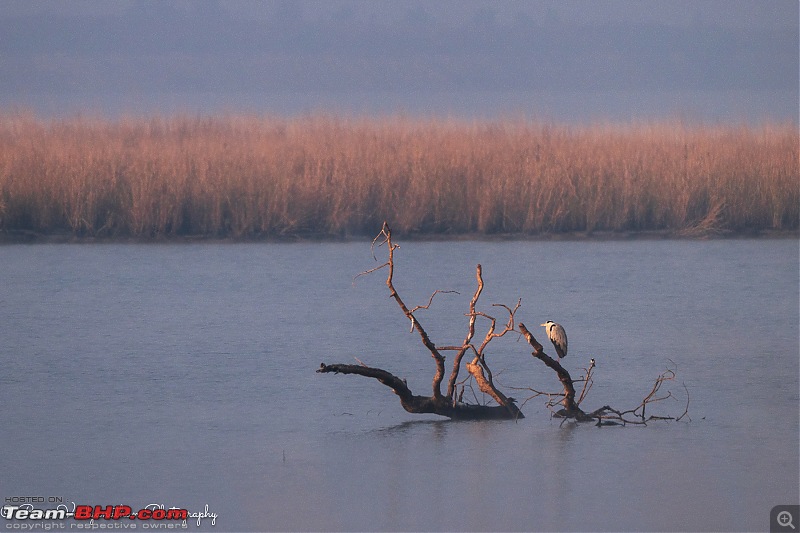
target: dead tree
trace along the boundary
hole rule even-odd
[[[675,380],[675,369],[668,369],[659,376],[649,394],[634,409],[618,410],[607,405],[587,413],[580,406],[592,386],[595,363],[593,358],[582,379],[574,380],[562,364],[545,353],[543,347],[522,322],[515,327],[515,316],[521,305],[520,299],[513,308],[500,304],[492,305],[504,309],[509,317],[500,328],[496,318],[476,309],[484,286],[481,264],[476,267],[477,287],[469,305],[467,334],[461,345],[437,347],[432,341],[415,313],[421,309],[428,309],[437,294],[444,291],[435,291],[426,304],[409,309],[395,288],[393,279],[395,263],[393,254],[399,246],[393,242],[389,226],[385,221],[381,231],[373,241],[373,258],[375,245],[388,247],[388,260],[379,266],[361,273],[357,277],[386,268],[388,272],[386,282],[390,294],[418,334],[423,345],[431,355],[435,365],[431,396],[413,395],[406,381],[385,370],[361,364],[321,364],[317,373],[331,373],[352,374],[373,378],[392,389],[399,398],[403,408],[410,413],[431,413],[455,419],[518,419],[525,418],[515,399],[507,396],[497,388],[490,368],[486,360],[486,350],[490,342],[511,332],[517,332],[524,336],[533,350],[532,355],[554,371],[562,387],[562,392],[543,392],[531,388],[525,389],[534,393],[521,404],[544,394],[548,397],[547,407],[551,409],[554,417],[581,422],[595,421],[598,426],[610,425],[645,424],[651,420],[680,420],[688,416],[689,395],[686,386],[686,408],[679,417],[646,415],[647,405],[670,398],[675,399],[671,391],[659,394],[663,383]],[[464,381],[458,382],[461,365],[468,353],[472,358],[464,365],[469,376],[477,385],[480,391],[492,398],[497,405],[471,404],[462,401],[465,388]],[[442,385],[446,373],[445,358],[441,351],[455,351],[446,391],[442,394]],[[479,344],[475,343],[476,322],[479,317],[489,321],[488,330]],[[582,383],[581,391],[577,398],[575,383]]]
[[[646,418],[646,408],[650,404],[670,398],[675,398],[670,390],[659,397],[658,393],[665,382],[674,380],[676,376],[675,370],[668,369],[658,376],[652,388],[639,405],[634,408],[620,411],[607,405],[588,413],[584,412],[579,406],[592,384],[592,374],[596,363],[592,358],[583,379],[579,380],[584,384],[580,395],[576,401],[576,391],[574,385],[577,381],[572,379],[568,371],[561,366],[560,361],[555,360],[544,352],[543,347],[522,322],[518,326],[520,332],[526,339],[533,349],[532,356],[540,360],[556,373],[564,391],[560,393],[546,393],[531,389],[535,394],[527,399],[526,402],[535,396],[546,395],[550,398],[547,405],[551,408],[561,403],[562,408],[553,412],[553,417],[572,419],[581,422],[596,421],[598,426],[609,425],[644,424],[652,420],[674,420],[678,421],[688,416],[689,397],[688,388],[684,385],[687,397],[684,411],[679,417],[652,415]],[[563,398],[557,403],[553,398]]]
[[[574,418],[579,421],[586,421],[591,419],[587,414],[582,411],[575,399],[576,392],[574,387],[574,383],[568,371],[561,366],[560,361],[555,360],[543,351],[543,347],[535,338],[531,332],[527,329],[523,323],[519,323],[519,330],[525,337],[528,342],[534,349],[532,355],[540,360],[555,372],[563,387],[563,408],[554,414],[557,416],[567,418]],[[590,371],[587,371],[587,384],[590,375]],[[594,364],[589,367],[593,368]]]
[[[431,340],[415,312],[421,309],[427,309],[438,291],[433,294],[427,305],[409,309],[395,288],[393,278],[395,264],[394,253],[399,246],[392,241],[391,231],[388,224],[384,222],[381,232],[373,241],[373,245],[386,245],[388,249],[388,261],[359,275],[371,273],[384,268],[388,270],[386,282],[390,294],[419,335],[422,343],[434,360],[435,368],[431,396],[421,396],[413,394],[405,381],[385,370],[360,364],[321,364],[318,373],[330,373],[354,374],[374,378],[391,388],[399,397],[403,408],[410,413],[431,413],[455,419],[515,419],[524,417],[512,398],[508,397],[495,387],[492,373],[486,361],[486,349],[490,342],[514,330],[514,315],[519,307],[519,302],[513,309],[502,305],[508,314],[508,319],[503,328],[497,331],[497,319],[475,309],[483,287],[482,270],[479,264],[476,269],[477,287],[470,303],[468,332],[462,345],[438,348]],[[462,401],[463,389],[457,394],[459,370],[463,359],[469,352],[473,358],[464,366],[481,390],[495,401],[497,405],[469,404]],[[474,345],[475,325],[478,316],[489,320],[491,326],[478,347]],[[456,351],[447,385],[447,393],[442,394],[442,385],[446,372],[444,351]]]

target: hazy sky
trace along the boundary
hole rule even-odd
[[[351,114],[371,113],[479,117],[524,116],[559,121],[626,120],[670,117],[715,122],[798,121],[800,3],[796,0],[646,1],[406,1],[104,0],[62,1],[0,0],[0,109],[29,108],[42,115],[192,112],[205,114],[253,112],[291,115],[320,110]]]

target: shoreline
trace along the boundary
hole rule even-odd
[[[724,240],[747,240],[800,239],[800,230],[760,230],[700,232],[685,229],[681,230],[668,230],[565,232],[535,234],[507,233],[485,234],[476,232],[460,234],[436,233],[412,233],[398,234],[399,238],[407,242],[509,241],[560,242],[597,242],[653,240],[680,240],[701,241]],[[46,234],[25,230],[0,230],[0,246],[24,244],[38,245],[59,244],[193,244],[201,243],[220,244],[236,244],[337,243],[361,242],[371,240],[374,236],[363,234],[340,235],[318,234],[269,235],[242,237],[202,235],[161,235],[150,237],[120,236],[83,236],[66,233],[52,233]]]

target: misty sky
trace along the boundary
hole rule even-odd
[[[798,0],[740,1],[503,1],[253,1],[249,0],[145,1],[130,0],[64,1],[0,0],[0,110],[31,109],[41,116],[85,114],[266,113],[290,116],[315,111],[355,114],[402,114],[489,118],[521,115],[538,119],[579,122],[608,119],[618,121],[674,118],[712,122],[798,121],[799,7]]]

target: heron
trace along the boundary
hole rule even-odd
[[[550,320],[549,320],[540,326],[545,327],[547,335],[556,350],[559,360],[567,355],[568,347],[568,342],[565,330],[561,325]]]

